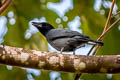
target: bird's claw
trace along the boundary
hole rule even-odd
[[[62,54],[64,48],[65,47],[61,48],[60,54]]]

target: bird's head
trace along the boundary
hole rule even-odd
[[[45,37],[47,33],[52,29],[54,29],[54,28],[51,24],[44,22],[32,22],[32,26],[33,24]]]

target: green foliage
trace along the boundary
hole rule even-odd
[[[44,16],[45,16],[46,20],[50,23],[57,28],[58,26],[58,24],[56,22],[56,18],[58,18],[62,19],[53,11],[47,8],[46,5],[48,2],[52,2],[56,3],[60,1],[58,0],[45,0],[45,2],[43,3],[39,1],[41,0],[14,0],[11,6],[10,5],[2,15],[3,16],[7,16],[7,15],[9,11],[13,11],[14,13],[14,17],[16,21],[16,25],[11,25],[8,21],[7,25],[8,27],[8,31],[4,39],[5,40],[4,44],[13,46],[22,47],[28,49],[35,49],[45,51],[47,51],[47,43],[44,37],[39,33],[37,33],[31,36],[31,38],[27,40],[25,38],[26,30],[28,29],[29,25],[28,26],[29,21],[34,19],[35,18],[39,18],[39,19]],[[93,39],[97,39],[100,35],[101,34],[105,24],[109,10],[108,8],[104,8],[103,4],[100,9],[105,11],[105,14],[100,14],[100,11],[95,11],[93,7],[95,1],[93,0],[73,0],[74,9],[68,11],[68,12],[64,15],[68,17],[68,21],[64,22],[65,21],[61,21],[61,25],[62,23],[64,26],[64,28],[68,27],[68,22],[72,21],[75,17],[76,16],[80,16],[81,26],[80,24],[80,29],[82,29],[83,33],[89,36]],[[101,55],[119,54],[120,52],[120,40],[119,36],[120,32],[118,29],[118,26],[120,25],[116,25],[116,27],[111,30],[106,36],[104,40],[104,46],[101,48],[99,50],[97,54]],[[5,66],[1,65],[0,72],[0,80],[7,80],[9,77],[9,80],[27,80],[27,73],[23,70],[19,68],[14,67],[12,70],[7,70]],[[82,79],[87,80],[108,80],[105,74],[86,74],[82,76]],[[47,71],[41,70],[41,74],[39,77],[33,76],[35,79],[36,80],[49,80],[49,72],[51,71]],[[62,80],[73,80],[75,76],[75,74],[69,73],[62,73],[61,71],[61,76]],[[109,80],[119,80],[119,74],[116,74],[110,79]],[[119,7],[120,2],[117,2],[117,6]],[[112,19],[111,24],[116,20],[114,20]],[[8,20],[9,22],[9,17]]]
[[[26,80],[27,76],[27,74],[25,70],[19,68],[13,67],[13,69],[11,70],[7,70],[7,69],[5,65],[0,65],[0,80],[9,80],[7,79],[12,80]]]

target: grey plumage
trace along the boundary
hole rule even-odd
[[[71,31],[67,29],[54,29],[54,28],[53,26],[49,24],[44,22],[45,23],[41,23],[33,22],[33,25],[38,28],[41,33],[45,36],[49,44],[59,51],[62,51],[60,50],[67,52],[71,51],[75,51],[75,49],[79,48],[85,45],[85,44],[89,44],[89,42],[94,45],[95,44],[102,46],[103,44],[102,42],[94,40],[92,40],[87,36],[84,35],[80,33],[75,31]]]

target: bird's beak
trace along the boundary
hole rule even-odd
[[[38,22],[32,22],[32,25],[36,27],[41,27],[39,25],[41,24]]]

